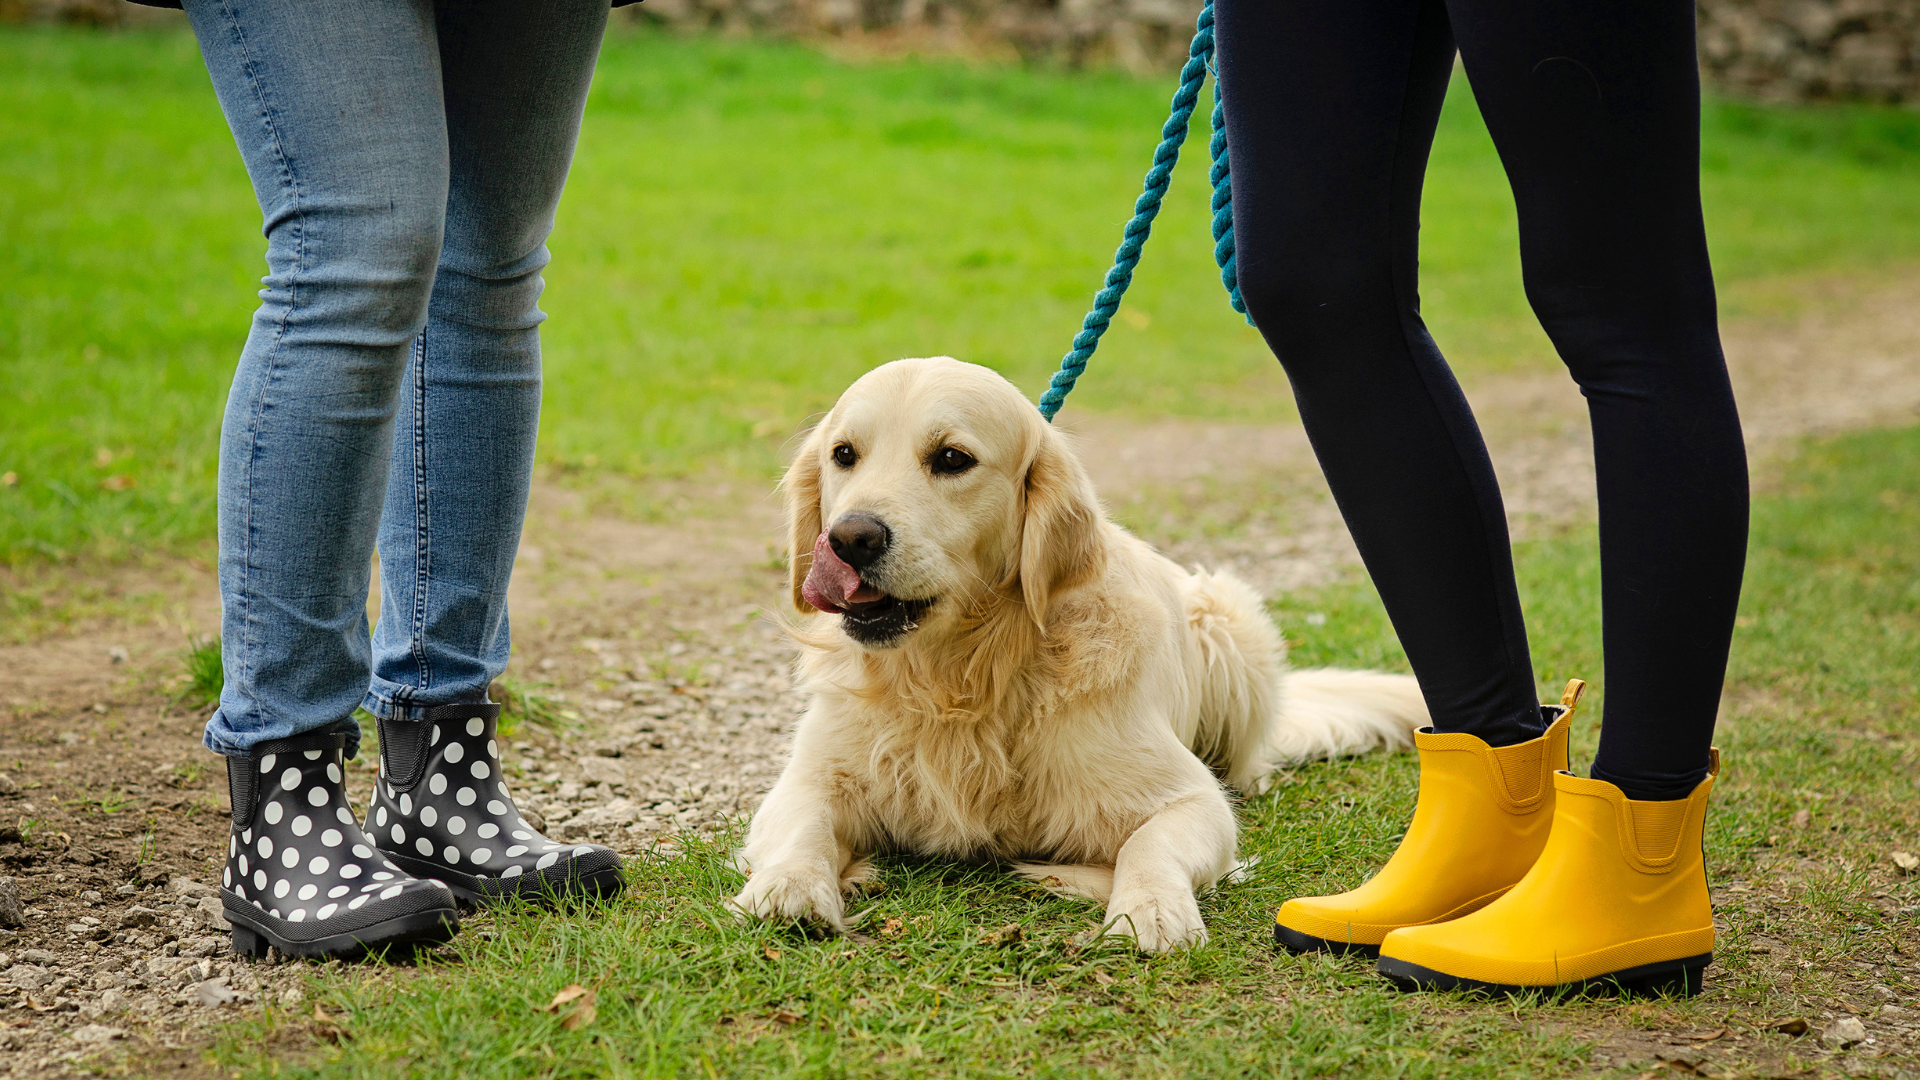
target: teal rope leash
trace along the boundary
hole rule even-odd
[[[1087,365],[1126,292],[1164,198],[1214,53],[1213,0],[1207,0],[1198,18],[1196,32],[1154,157],[1111,267],[1088,315],[1039,403],[1039,411],[1050,423]],[[1214,253],[1234,311],[1247,314],[1237,281],[1232,226],[1230,175],[1224,127],[1224,110],[1216,74],[1210,150]]]

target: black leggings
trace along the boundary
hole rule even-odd
[[[1595,775],[1638,799],[1683,798],[1704,775],[1743,570],[1748,504],[1745,450],[1720,344],[1698,186],[1699,103],[1693,0],[1216,0],[1219,78],[1225,95],[1239,280],[1251,315],[1288,373],[1311,444],[1424,690],[1437,730],[1470,732],[1500,746],[1537,736],[1541,721],[1499,487],[1469,405],[1421,320],[1417,291],[1419,200],[1427,158],[1457,47],[1516,196],[1526,296],[1589,404],[1597,468],[1607,705]]]

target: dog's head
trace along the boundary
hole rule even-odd
[[[1052,597],[1099,572],[1101,511],[1087,475],[1056,432],[1010,382],[988,369],[943,357],[901,360],[881,366],[854,383],[803,443],[784,480],[788,510],[792,599],[797,609],[841,614],[844,631],[863,647],[887,648],[978,613],[986,603],[1018,602],[1042,629]]]

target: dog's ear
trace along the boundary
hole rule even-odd
[[[1022,595],[1030,618],[1044,630],[1049,605],[1055,593],[1088,580],[1100,571],[1103,552],[1100,542],[1101,509],[1090,479],[1059,433],[1049,426],[1043,429],[1025,479],[1025,506],[1019,554]]]
[[[803,441],[781,483],[784,490],[789,539],[788,544],[791,603],[803,614],[816,610],[803,598],[802,586],[810,570],[815,543],[822,529],[821,508],[820,427],[816,427]]]

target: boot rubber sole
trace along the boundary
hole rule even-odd
[[[1705,968],[1713,961],[1710,953],[1624,969],[1574,983],[1548,986],[1508,985],[1463,978],[1390,957],[1380,958],[1376,970],[1404,991],[1458,991],[1489,996],[1558,998],[1631,992],[1661,996],[1693,997],[1703,989]]]
[[[356,959],[397,948],[410,950],[447,941],[457,934],[459,927],[455,911],[442,908],[411,913],[349,933],[303,941],[287,939],[252,917],[229,906],[225,908],[225,916],[231,927],[232,952],[256,959],[265,958],[269,945],[289,957]]]
[[[1380,954],[1380,945],[1328,939],[1311,936],[1276,923],[1274,936],[1277,943],[1292,953],[1299,954],[1322,952],[1338,955],[1357,955],[1376,959]]]
[[[574,899],[602,902],[616,898],[625,889],[622,867],[616,866],[585,874],[572,875],[557,879],[538,878],[530,875],[516,880],[540,886],[535,888],[520,887],[498,891],[483,890],[472,876],[452,871],[440,864],[383,849],[380,853],[413,877],[443,881],[465,908],[477,908],[523,899],[538,906]]]

